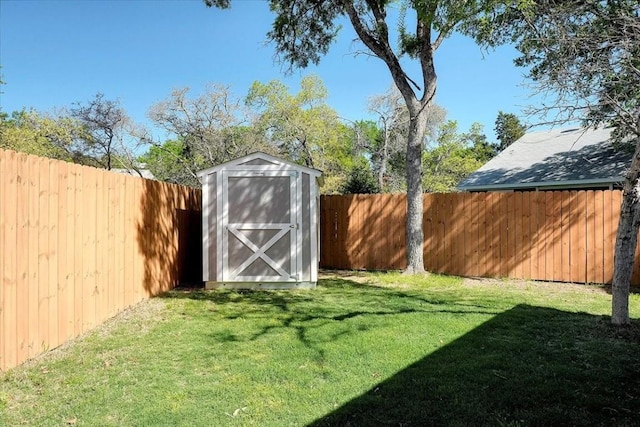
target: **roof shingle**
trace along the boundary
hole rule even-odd
[[[494,189],[516,189],[565,186],[604,186],[621,182],[630,163],[633,154],[625,150],[614,148],[610,141],[611,127],[597,129],[575,129],[553,130],[528,133],[512,144],[460,183],[457,187],[463,191],[482,191]]]

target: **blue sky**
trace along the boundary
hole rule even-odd
[[[368,98],[385,92],[392,83],[389,73],[380,60],[362,55],[353,57],[359,46],[353,43],[354,33],[345,25],[338,42],[317,67],[296,71],[288,77],[274,60],[274,47],[265,41],[273,19],[266,3],[258,0],[235,0],[230,10],[207,9],[200,0],[153,1],[149,0],[114,1],[88,0],[0,0],[0,62],[4,82],[0,102],[2,110],[8,112],[26,107],[46,111],[89,100],[99,91],[109,99],[118,99],[134,121],[148,124],[146,114],[151,105],[167,97],[173,88],[189,86],[193,95],[199,94],[208,82],[230,86],[232,93],[243,98],[254,81],[282,80],[295,94],[301,77],[308,74],[318,75],[329,91],[328,104],[344,118],[351,120],[371,118],[366,108]],[[522,115],[522,109],[530,103],[528,90],[523,87],[523,70],[515,67],[512,62],[517,53],[512,47],[502,47],[493,52],[483,53],[473,41],[461,36],[454,36],[444,42],[436,54],[436,70],[438,74],[437,102],[447,110],[449,119],[458,120],[460,131],[466,131],[473,122],[482,123],[489,138],[494,139],[494,121],[499,110]],[[409,73],[416,81],[420,81],[417,65],[408,65]]]

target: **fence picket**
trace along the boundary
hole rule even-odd
[[[425,194],[423,206],[424,247],[425,269],[440,273],[493,277],[506,275],[517,278],[574,282],[610,282],[612,277],[614,244],[622,192],[605,190],[575,191],[555,192],[491,193],[459,194]],[[347,268],[401,269],[405,267],[404,217],[406,209],[406,197],[402,195],[362,195],[358,196],[321,196],[321,212],[331,218],[321,218],[323,242],[327,241],[321,252],[321,267]],[[640,282],[640,262],[634,274],[634,283]]]
[[[29,274],[29,261],[28,244],[29,226],[29,168],[27,156],[23,155],[17,155],[16,186],[16,196],[15,204],[17,217],[16,242],[16,307],[17,313],[21,313],[18,319],[16,332],[18,340],[17,351],[17,360],[23,360],[29,357],[29,302],[30,294],[28,274]],[[9,202],[10,199],[4,199],[0,198],[0,203],[5,201]]]
[[[586,242],[586,256],[585,281],[592,283],[596,282],[595,240],[596,231],[595,230],[596,225],[595,220],[595,198],[593,189],[586,192],[586,200],[585,198],[586,205],[585,216],[586,222],[585,226]]]
[[[48,204],[48,222],[47,233],[49,236],[47,248],[45,255],[47,259],[49,268],[48,273],[49,278],[48,283],[49,306],[48,313],[48,346],[55,346],[60,341],[59,334],[59,305],[58,301],[59,297],[58,274],[58,249],[60,233],[59,230],[59,182],[60,178],[59,161],[47,160],[48,176],[49,185],[48,192],[45,196]]]
[[[38,240],[40,223],[38,198],[39,188],[39,178],[40,174],[38,158],[26,155],[29,173],[28,180],[28,210],[29,220],[28,239],[24,241],[28,248],[28,268],[29,304],[28,308],[29,326],[28,338],[29,354],[29,358],[37,355],[40,351],[40,333],[39,329],[40,325],[39,319],[40,289],[38,282]]]
[[[522,247],[523,243],[522,239],[523,229],[522,192],[515,192],[513,195],[513,209],[512,213],[513,225],[513,238],[509,240],[513,246],[510,255],[512,262],[510,269],[510,277],[521,278],[523,269],[522,266],[522,256],[523,252]]]
[[[144,230],[134,227],[133,218],[125,216],[134,208],[143,209],[141,205],[126,206],[131,200],[132,181],[140,183],[141,179],[0,149],[0,370],[9,369],[44,351],[58,346],[124,309],[133,300],[125,300],[122,291],[126,288],[140,298],[146,296],[141,277],[147,261],[139,250],[134,253],[132,245],[126,257],[124,242],[133,244]],[[199,190],[173,185],[174,199],[199,200]],[[155,243],[171,247],[162,261],[173,271],[178,259],[175,241]],[[155,278],[165,282],[158,285],[158,289],[170,289],[176,279],[168,275]],[[148,208],[174,216],[175,211],[157,205]],[[159,191],[163,184],[150,181],[145,191]],[[129,269],[138,271],[137,276],[125,276],[125,262],[128,258]],[[199,205],[186,208],[200,210]],[[198,237],[189,241],[199,242]]]
[[[552,194],[551,214],[553,219],[552,224],[552,247],[553,251],[552,256],[553,260],[553,264],[551,280],[561,281],[562,275],[562,231],[563,233],[562,224],[562,192],[547,192]]]
[[[487,231],[487,217],[486,213],[487,205],[487,197],[480,197],[480,193],[476,194],[478,206],[478,239],[477,243],[478,261],[478,269],[475,275],[487,274],[488,270],[488,259],[487,240],[489,237]]]
[[[565,280],[571,277],[571,273],[570,254],[571,250],[570,245],[570,214],[572,207],[570,203],[570,193],[567,191],[561,191],[561,223],[560,222],[561,229],[561,273],[560,277]]]
[[[477,276],[477,254],[478,225],[477,194],[463,194],[465,219],[463,224],[464,240],[465,241],[464,248],[465,268],[462,273],[466,276]]]
[[[2,352],[0,360],[3,370],[18,363],[17,345],[18,341],[17,328],[17,301],[16,278],[15,280],[17,262],[16,258],[17,238],[17,211],[15,203],[8,203],[4,201],[17,200],[17,161],[15,153],[9,153],[0,163],[0,183],[2,187],[0,210],[0,244],[2,248],[0,252],[3,259],[2,268],[0,272],[0,284],[2,288],[0,307],[0,344]]]
[[[578,214],[577,221],[578,226],[577,230],[578,246],[576,252],[577,253],[576,260],[578,264],[576,281],[582,283],[586,281],[586,272],[587,268],[586,264],[587,258],[587,246],[586,242],[587,238],[586,231],[587,221],[586,212],[587,200],[587,196],[586,192],[577,192],[577,210]]]
[[[594,236],[595,244],[594,251],[593,270],[596,272],[591,281],[594,283],[605,283],[604,274],[604,207],[603,200],[604,202],[603,192],[597,190],[594,195],[594,218],[595,222],[594,231]]]

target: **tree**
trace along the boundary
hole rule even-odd
[[[76,140],[76,145],[74,149],[74,162],[85,164],[89,164],[110,170],[117,165],[127,167],[121,160],[128,157],[126,153],[127,141],[131,122],[125,110],[121,107],[119,102],[106,99],[103,94],[97,93],[94,98],[86,103],[76,103],[74,108],[70,110],[69,116],[80,124],[82,131]]]
[[[33,110],[29,111],[14,111],[10,116],[4,114],[0,116],[0,148],[12,150],[40,156],[69,161],[73,160],[72,147],[82,131],[81,126],[71,118],[41,114]]]
[[[40,113],[33,110],[14,112],[10,117],[4,113],[0,114],[0,147],[46,157],[70,161],[81,164],[108,169],[117,166],[129,168],[133,167],[133,157],[127,143],[133,140],[132,124],[125,112],[116,101],[106,100],[102,94],[98,94],[86,104],[74,103],[75,107],[70,110],[63,108],[50,113]]]
[[[183,185],[195,185],[194,178],[189,169],[183,165],[188,161],[183,158],[185,151],[185,146],[183,142],[179,140],[169,140],[159,145],[152,145],[147,152],[138,158],[139,162],[143,164],[153,175],[157,180]]]
[[[522,55],[515,61],[517,65],[528,67],[533,89],[546,95],[545,104],[532,109],[550,123],[565,123],[581,119],[585,127],[613,126],[613,141],[619,145],[630,145],[635,152],[624,181],[623,198],[616,240],[612,289],[612,324],[629,324],[629,291],[640,220],[640,6],[636,0],[609,0],[588,2],[577,0],[560,1],[541,0],[534,2],[528,2],[524,8],[505,7],[476,27],[476,38],[491,47],[505,42],[514,43]]]
[[[377,116],[378,133],[377,138],[371,140],[367,147],[375,167],[379,188],[393,191],[397,186],[386,181],[396,182],[399,180],[391,180],[389,162],[392,157],[405,152],[407,129],[409,120],[407,108],[399,91],[393,87],[383,94],[371,97],[368,102],[368,110]]]
[[[437,79],[434,62],[434,53],[448,36],[457,29],[467,24],[470,18],[490,9],[493,0],[462,1],[426,0],[401,2],[398,25],[399,40],[398,48],[394,49],[390,36],[391,2],[376,0],[347,0],[337,1],[297,0],[270,0],[270,8],[276,15],[272,29],[267,36],[274,43],[282,61],[290,66],[303,68],[318,63],[336,37],[344,18],[348,19],[355,32],[370,54],[382,60],[388,69],[395,85],[401,94],[409,113],[406,158],[407,205],[406,252],[408,273],[424,272],[422,215],[423,211],[422,164],[423,142],[427,126],[427,118],[435,96]],[[419,62],[421,73],[420,84],[411,78],[399,60],[403,54]],[[229,7],[230,0],[203,0],[207,6]],[[409,19],[414,22],[408,26]]]
[[[424,172],[423,184],[426,191],[432,193],[438,193],[455,192],[457,184],[485,163],[477,158],[485,154],[480,150],[480,155],[475,151],[478,147],[470,144],[470,134],[482,143],[481,125],[474,123],[469,134],[459,134],[457,128],[457,122],[450,120],[440,126],[435,141],[428,146],[423,156]]]
[[[369,163],[366,159],[360,157],[354,166],[353,166],[345,183],[342,189],[342,194],[371,194],[380,193],[380,188]]]
[[[487,162],[497,155],[499,150],[498,146],[494,143],[489,142],[486,135],[484,133],[484,129],[482,124],[475,122],[471,126],[468,132],[462,135],[462,139],[469,145],[473,156],[481,165]]]
[[[526,127],[521,124],[519,119],[515,114],[499,111],[498,115],[495,122],[495,130],[496,136],[499,141],[499,144],[497,148],[498,151],[502,151],[525,134]]]
[[[152,106],[148,114],[152,121],[171,136],[170,141],[159,141],[149,135],[143,136],[143,141],[152,146],[146,158],[156,167],[163,168],[169,181],[197,187],[199,183],[197,177],[197,171],[264,149],[264,144],[257,138],[249,124],[248,114],[242,107],[242,101],[232,95],[228,87],[213,84],[207,86],[203,94],[194,98],[188,98],[189,88],[183,88],[172,91],[168,98]],[[167,168],[171,163],[175,163],[177,167]]]
[[[308,76],[301,79],[300,90],[297,94],[290,94],[287,87],[282,82],[275,80],[266,84],[254,82],[246,99],[246,104],[253,108],[257,116],[253,126],[279,155],[306,166],[323,170],[325,174],[325,185],[322,192],[338,192],[346,180],[346,172],[350,170],[353,162],[351,158],[352,150],[348,128],[340,122],[337,113],[326,104],[327,90],[317,76]]]

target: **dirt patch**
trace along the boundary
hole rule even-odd
[[[159,298],[152,298],[141,301],[137,304],[130,307],[119,313],[94,329],[89,332],[100,336],[109,335],[115,329],[123,324],[129,324],[134,321],[138,326],[138,330],[143,333],[147,331],[151,325],[155,324],[160,317],[160,313],[164,310],[166,304],[164,300]]]
[[[533,287],[550,292],[590,292],[595,294],[604,293],[611,293],[611,285],[583,284],[559,282],[539,281],[518,279],[473,277],[462,277],[462,286],[477,288],[511,288],[527,290]],[[352,281],[363,284],[371,283],[372,277],[365,271],[339,270],[322,270],[319,274],[319,279],[328,279],[337,277],[343,279]]]
[[[348,270],[321,270],[318,275],[319,279],[327,279],[338,278],[352,281],[363,284],[371,282],[371,277],[366,274],[368,273],[364,271]]]
[[[599,293],[610,293],[610,285],[593,285],[559,282],[538,281],[517,279],[503,279],[474,277],[463,278],[463,285],[471,287],[506,287],[526,290],[535,287],[539,289],[544,289],[549,292],[558,291],[566,292],[567,291]]]

